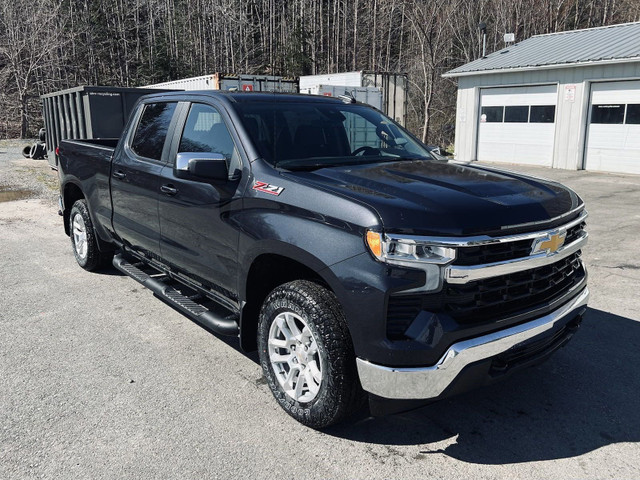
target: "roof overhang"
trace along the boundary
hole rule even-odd
[[[578,67],[583,67],[600,65],[621,64],[627,63],[640,62],[640,56],[627,58],[589,61],[556,64],[533,66],[529,66],[483,70],[463,72],[456,73],[448,72],[442,75],[442,77],[451,78],[480,75],[497,74],[521,72],[536,70],[545,70]]]

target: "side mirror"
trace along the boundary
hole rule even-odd
[[[177,176],[181,178],[196,177],[195,179],[226,180],[229,176],[227,162],[224,156],[218,153],[202,152],[182,152],[177,154],[175,170]]]

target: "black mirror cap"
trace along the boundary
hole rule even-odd
[[[226,180],[229,174],[226,160],[223,156],[221,159],[201,158],[196,158],[189,160],[188,167],[190,174],[196,177],[201,178],[219,180]]]

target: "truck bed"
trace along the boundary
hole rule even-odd
[[[92,209],[96,228],[100,229],[104,225],[111,225],[111,204],[109,186],[111,170],[111,160],[119,139],[88,139],[86,140],[62,140],[58,157],[60,170],[68,175],[73,172],[69,181],[79,186],[82,185],[82,189]],[[67,193],[72,192],[68,188]]]

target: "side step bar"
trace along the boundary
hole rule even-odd
[[[165,283],[166,276],[156,277],[146,273],[135,264],[130,263],[122,254],[116,254],[113,259],[113,264],[115,268],[134,279],[149,289],[156,295],[194,321],[221,335],[238,335],[238,316],[231,313],[225,316],[215,312],[198,303],[182,293],[172,286]],[[227,310],[222,306],[219,310]]]

